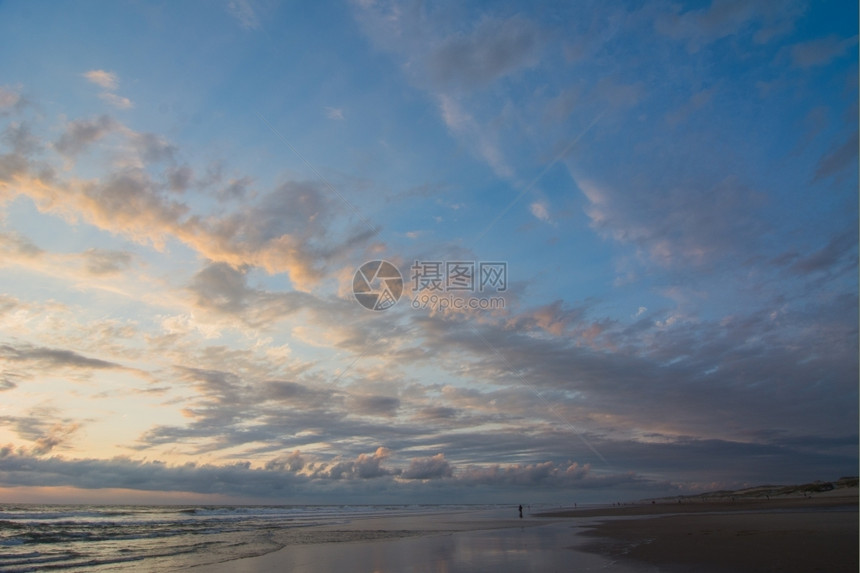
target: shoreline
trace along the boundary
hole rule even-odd
[[[612,507],[572,509],[532,513],[519,520],[513,509],[444,512],[361,518],[342,523],[279,531],[275,536],[282,547],[269,553],[180,569],[218,573],[257,573],[285,570],[301,573],[335,570],[378,572],[409,571],[496,571],[503,573],[525,570],[553,571],[606,569],[621,573],[692,571],[722,572],[784,571],[788,573],[814,571],[857,571],[857,496],[849,495],[684,503],[639,503]]]

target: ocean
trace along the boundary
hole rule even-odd
[[[356,518],[484,509],[492,509],[499,506],[451,505],[295,505],[273,506],[137,506],[103,505],[0,504],[0,572],[44,571],[112,571],[161,572],[261,555],[277,550],[290,543],[313,543],[320,534],[313,530],[301,531],[309,526],[345,523]]]

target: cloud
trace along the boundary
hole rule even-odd
[[[425,421],[445,421],[447,422],[453,420],[458,415],[458,410],[454,408],[441,406],[435,406],[433,407],[427,407],[422,409],[418,414],[418,418]]]
[[[335,402],[334,393],[321,390],[316,390],[300,383],[285,381],[276,381],[267,381],[264,386],[262,392],[263,397],[267,400],[272,400],[282,404],[294,406],[299,406],[307,408],[323,408]]]
[[[630,83],[630,84],[620,82],[610,77],[604,77],[599,80],[594,89],[593,95],[597,100],[609,105],[614,108],[619,109],[628,108],[636,106],[641,98],[644,88],[641,82]]]
[[[119,109],[129,109],[133,107],[133,104],[130,99],[111,93],[106,92],[99,95],[100,98],[109,104]]]
[[[308,467],[312,472],[310,476],[317,479],[321,478],[335,480],[371,479],[400,474],[399,470],[383,468],[380,464],[390,456],[390,450],[384,447],[380,447],[372,454],[361,453],[355,460],[347,461],[335,461],[329,464],[325,463]]]
[[[0,483],[12,486],[71,487],[85,489],[117,488],[155,492],[163,491],[226,495],[233,499],[250,498],[262,500],[308,500],[335,503],[360,496],[365,500],[400,499],[405,503],[450,501],[451,496],[475,495],[474,486],[489,486],[491,500],[500,487],[526,488],[541,484],[580,488],[638,486],[646,489],[661,485],[664,491],[667,484],[656,484],[634,474],[613,474],[596,477],[575,463],[557,464],[550,462],[524,465],[496,466],[485,469],[470,467],[461,472],[449,473],[441,456],[413,460],[415,470],[425,470],[424,476],[402,477],[401,472],[379,466],[390,454],[384,447],[371,454],[361,454],[355,460],[329,463],[305,462],[299,452],[272,461],[262,467],[253,467],[246,461],[218,465],[188,463],[180,465],[169,465],[160,461],[143,461],[120,457],[109,459],[66,459],[58,456],[41,457],[8,445],[0,448]],[[436,490],[432,485],[444,480],[445,490]]]
[[[273,293],[251,288],[247,284],[247,274],[250,268],[244,265],[238,269],[226,263],[209,263],[192,277],[187,289],[194,297],[194,305],[200,310],[238,319],[251,327],[261,327],[303,310],[310,310],[320,305],[318,301],[308,294],[301,292],[287,292]]]
[[[384,50],[393,54],[402,61],[402,68],[415,85],[428,91],[438,103],[439,113],[450,132],[468,150],[485,161],[499,177],[512,178],[514,172],[503,155],[501,143],[513,139],[502,136],[501,132],[510,128],[512,110],[509,106],[492,118],[479,117],[479,112],[493,109],[494,105],[475,105],[478,92],[503,78],[512,77],[519,71],[538,64],[543,40],[539,25],[519,15],[508,17],[485,17],[453,27],[451,19],[439,15],[445,11],[427,10],[418,3],[406,5],[395,2],[374,3],[355,3],[356,15],[369,40]]]
[[[54,144],[54,149],[72,161],[96,142],[113,133],[124,146],[120,163],[100,179],[85,181],[78,180],[40,179],[41,172],[29,173],[35,166],[22,154],[0,155],[0,178],[17,181],[15,185],[1,188],[6,193],[27,195],[44,211],[62,215],[72,222],[80,220],[141,243],[150,243],[162,249],[168,239],[174,238],[193,248],[203,257],[239,268],[246,265],[263,268],[271,274],[286,272],[297,289],[307,290],[322,278],[330,265],[340,263],[348,252],[364,247],[378,230],[349,227],[335,235],[330,229],[334,220],[351,216],[340,204],[321,192],[319,184],[290,181],[263,195],[255,202],[220,217],[194,213],[189,206],[166,195],[164,191],[188,183],[188,173],[176,165],[177,147],[159,135],[132,131],[107,115],[98,118],[72,121]],[[251,179],[242,178],[217,191],[234,197],[244,193]],[[159,173],[158,163],[166,164]]]
[[[23,343],[0,344],[0,377],[5,377],[12,382],[50,376],[60,376],[69,380],[88,380],[94,372],[105,371],[114,371],[131,373],[140,376],[146,377],[145,373],[113,361],[90,357],[76,351],[67,349],[39,346]],[[90,325],[86,335],[82,335],[80,340],[68,340],[84,346],[91,346],[98,351],[106,352],[116,348],[116,338],[128,331],[120,327],[103,323]],[[27,311],[22,307],[22,314]]]
[[[582,318],[586,309],[560,302],[524,312],[501,325],[488,324],[478,332],[499,351],[494,353],[464,330],[462,322],[406,316],[417,328],[402,338],[405,344],[422,348],[419,356],[432,356],[434,367],[445,375],[469,376],[480,382],[482,391],[473,396],[451,393],[425,400],[402,394],[393,400],[374,388],[365,404],[370,411],[400,413],[380,423],[372,417],[349,416],[351,407],[362,402],[347,392],[317,389],[316,383],[332,378],[325,371],[284,377],[239,375],[252,361],[229,349],[213,347],[207,360],[236,363],[234,374],[205,367],[183,377],[196,391],[183,407],[189,411],[188,425],[156,426],[140,437],[143,445],[184,450],[228,452],[244,444],[246,452],[287,451],[322,441],[344,445],[337,449],[361,448],[352,440],[371,437],[396,451],[405,448],[422,448],[420,456],[432,457],[440,450],[457,452],[459,461],[475,455],[485,462],[527,447],[561,456],[570,448],[571,432],[549,432],[541,425],[560,422],[554,411],[588,432],[589,439],[614,431],[617,435],[655,430],[654,423],[641,416],[642,411],[656,412],[666,432],[710,432],[722,423],[727,434],[741,431],[740,415],[723,416],[741,409],[746,416],[763,404],[774,404],[770,421],[781,420],[790,404],[765,392],[749,394],[750,388],[773,387],[772,379],[783,379],[789,388],[821,367],[818,359],[780,367],[792,355],[772,350],[733,346],[730,340],[742,341],[796,331],[806,318],[775,326],[764,319],[749,324],[658,327],[653,322],[667,317],[660,308],[636,331],[621,324],[609,324],[599,336],[617,349],[607,354],[591,352],[566,336],[592,323]],[[367,329],[336,303],[304,293],[274,293],[248,286],[248,270],[221,263],[206,263],[189,292],[201,296],[197,307],[226,315],[249,317],[267,305],[307,309],[329,334],[354,328],[356,334],[337,348],[348,348],[357,355],[392,362],[394,347],[378,344],[384,335],[399,341],[402,336],[387,323]],[[355,469],[359,454],[353,451],[348,459],[321,462],[304,454],[305,465],[329,463],[321,477],[340,464],[334,475],[396,477],[399,466],[408,471],[410,463],[374,462],[371,453],[361,460],[366,469]],[[702,373],[716,365],[735,390],[719,387],[708,393],[709,380]],[[483,438],[474,430],[482,422],[516,424],[518,431],[498,432]],[[566,469],[557,463],[552,467],[517,471],[545,480]],[[610,192],[592,194],[596,205],[609,205],[617,197]],[[436,417],[436,426],[428,416],[418,425],[404,418],[412,411]],[[797,426],[815,427],[814,416],[799,412]],[[501,484],[518,483],[506,469],[496,471]],[[537,328],[566,337],[560,340],[543,339]],[[716,407],[720,417],[703,412],[701,403]],[[179,361],[203,361],[202,355],[182,357],[172,354]],[[749,401],[748,406],[734,404],[733,394]],[[835,324],[822,327],[838,340]],[[315,213],[317,203],[310,198],[308,213]],[[552,406],[549,410],[535,392],[547,398]],[[524,377],[536,390],[521,387]],[[266,218],[257,232],[265,235]],[[598,448],[603,451],[611,441],[604,440]],[[779,349],[795,343],[784,339]],[[325,344],[341,344],[338,336]],[[685,359],[668,366],[679,355]]]
[[[125,488],[141,491],[176,491],[223,494],[273,500],[324,499],[331,503],[362,493],[365,500],[383,491],[386,500],[445,502],[453,497],[483,495],[488,501],[523,490],[550,502],[563,491],[577,492],[579,499],[588,498],[587,490],[598,490],[603,497],[615,490],[634,491],[640,496],[649,491],[670,493],[676,486],[632,472],[594,472],[589,465],[569,461],[455,466],[448,464],[443,454],[411,459],[406,469],[382,466],[392,453],[381,446],[373,454],[363,453],[350,460],[314,461],[298,450],[278,456],[254,468],[250,462],[169,465],[159,461],[141,461],[118,456],[112,459],[66,459],[57,456],[47,457],[10,444],[0,448],[0,483],[9,486],[55,486],[85,488]],[[611,445],[613,457],[631,459],[646,472],[670,470],[674,475],[684,475],[695,481],[723,484],[759,482],[773,475],[798,476],[799,480],[819,478],[820,472],[847,470],[847,457],[834,453],[833,446],[850,448],[856,441],[856,435],[826,441],[810,437],[776,438],[769,444],[687,439],[666,441],[655,435],[650,443],[619,441]],[[743,458],[768,461],[737,473],[736,463]],[[69,428],[41,428],[62,435]],[[799,457],[805,469],[797,473]],[[548,488],[540,493],[535,487]]]
[[[41,143],[37,137],[32,133],[29,126],[25,123],[20,123],[11,122],[7,126],[2,135],[3,140],[9,144],[15,154],[28,155],[41,151],[42,147]]]
[[[132,261],[132,256],[128,252],[116,251],[94,248],[90,248],[81,255],[85,261],[86,270],[93,275],[105,275],[117,273],[129,267]]]
[[[804,11],[802,2],[786,2],[775,4],[766,0],[712,0],[708,7],[695,10],[682,11],[681,5],[673,4],[666,11],[658,4],[660,12],[654,19],[654,26],[658,33],[674,39],[687,41],[687,50],[692,54],[698,51],[704,46],[726,37],[755,32],[752,37],[756,43],[765,43],[776,37],[787,33],[793,29],[795,21],[801,17]],[[646,11],[654,8],[648,7]]]
[[[853,165],[857,161],[858,151],[858,131],[854,131],[852,135],[845,141],[833,149],[819,160],[815,171],[814,182],[834,175]]]
[[[547,222],[551,219],[545,202],[533,202],[530,206],[530,213],[538,219],[542,221]]]
[[[540,486],[538,485],[548,486],[552,485],[559,486],[567,485],[578,482],[587,476],[590,471],[590,465],[580,466],[575,462],[566,467],[560,466],[552,462],[544,462],[533,464],[515,464],[506,466],[492,465],[485,467],[471,467],[466,469],[458,475],[458,480],[477,485]]]
[[[190,288],[197,296],[197,302],[198,306],[211,308],[230,313],[237,313],[245,308],[249,290],[246,286],[244,272],[236,269],[225,263],[212,263],[197,273],[192,280]]]
[[[712,86],[712,88],[701,90],[693,94],[687,102],[679,108],[667,114],[666,118],[668,123],[673,126],[684,121],[690,116],[710,103],[717,88]]]
[[[419,458],[412,459],[407,469],[403,471],[402,478],[424,480],[429,479],[450,478],[453,474],[453,469],[441,452],[431,457]]]
[[[32,196],[37,202],[41,199],[58,211],[68,213],[73,217],[79,217],[100,228],[120,233],[139,242],[150,242],[160,248],[169,236],[185,234],[194,230],[183,224],[185,216],[189,210],[185,204],[163,198],[150,176],[146,172],[135,169],[124,169],[111,174],[101,181],[71,183],[62,194],[55,188],[37,188]]]
[[[23,100],[17,90],[4,86],[0,86],[0,110],[10,109],[20,104]]]
[[[43,455],[52,451],[53,449],[67,441],[79,428],[79,424],[75,423],[64,424],[60,423],[55,423],[41,436],[36,439],[34,446],[31,451],[35,455]]]
[[[773,427],[790,427],[799,432],[845,432],[845,422],[856,414],[856,405],[840,404],[838,398],[856,374],[851,342],[841,337],[850,331],[849,321],[819,309],[821,338],[798,355],[791,324],[804,325],[808,310],[792,317],[771,318],[769,308],[756,315],[755,321],[675,323],[671,328],[659,327],[654,318],[646,319],[647,329],[610,324],[601,336],[610,353],[575,344],[577,339],[532,337],[513,325],[501,330],[488,324],[478,328],[478,336],[459,335],[457,323],[436,317],[424,323],[422,344],[441,364],[456,347],[457,371],[518,391],[508,396],[501,391],[471,396],[451,391],[445,405],[474,411],[494,402],[493,410],[526,416],[541,414],[588,430],[591,435],[613,435],[624,426],[623,434],[636,428],[691,435],[737,438],[734,430]],[[808,380],[823,359],[827,364],[829,391],[807,394],[816,404],[793,405],[786,392],[808,388]],[[831,301],[825,308],[856,309],[856,299]],[[703,411],[701,405],[709,404],[710,411],[721,412],[720,422]],[[755,413],[757,405],[768,410],[772,418]],[[749,347],[751,337],[768,340]]]
[[[439,95],[439,105],[443,120],[450,131],[459,138],[463,139],[476,155],[483,158],[500,177],[509,178],[513,176],[513,170],[507,163],[501,151],[496,137],[491,129],[483,127],[475,120],[473,116],[465,111],[455,98],[445,95]]]
[[[265,470],[272,470],[297,472],[303,469],[306,462],[298,449],[284,457],[276,458],[268,461],[265,465]]]
[[[306,365],[292,371],[292,379],[272,379],[266,371],[244,377],[223,369],[176,366],[179,382],[194,389],[194,396],[184,405],[184,414],[193,421],[187,426],[155,426],[142,434],[135,449],[146,449],[167,443],[192,445],[196,453],[230,448],[236,445],[255,443],[266,444],[261,451],[280,450],[288,446],[291,450],[318,439],[317,435],[323,431],[329,435],[362,435],[370,430],[366,424],[345,419],[344,400],[342,391],[314,388],[312,383],[319,380],[308,374]],[[283,363],[278,368],[282,374],[290,372]],[[237,353],[233,353],[232,363],[238,359]]]
[[[156,134],[144,132],[137,132],[124,128],[124,134],[128,141],[139,157],[142,164],[153,164],[161,162],[167,162],[173,165],[178,149],[165,138]],[[174,175],[175,171],[171,168],[169,173]]]
[[[392,417],[395,416],[400,405],[400,401],[398,398],[385,396],[353,396],[351,400],[352,407],[349,410],[364,415]]]
[[[63,155],[69,157],[75,157],[92,144],[106,136],[117,128],[117,123],[109,116],[103,115],[95,119],[89,120],[78,120],[70,122],[59,138],[54,144],[54,148]]]
[[[802,275],[822,271],[831,271],[849,257],[856,265],[856,255],[851,257],[857,246],[856,235],[853,231],[833,237],[826,246],[807,256],[798,259],[788,268],[791,272]]]
[[[391,471],[380,467],[381,462],[390,456],[390,451],[386,448],[380,447],[371,455],[361,453],[354,463],[352,473],[358,477],[364,479],[378,477],[391,474]]]
[[[0,375],[0,392],[14,389],[18,386],[17,382],[14,380],[18,377],[14,373],[4,372]]]
[[[5,360],[11,362],[28,362],[35,366],[46,369],[63,368],[98,369],[105,369],[124,368],[121,365],[104,360],[86,357],[70,350],[22,345],[17,347],[6,344],[0,346],[0,360]]]
[[[587,306],[567,308],[563,300],[557,300],[552,303],[541,306],[533,310],[521,312],[507,321],[507,326],[515,328],[522,331],[535,329],[539,328],[555,335],[561,335],[568,329],[584,321],[587,310]]]
[[[186,191],[192,184],[194,177],[194,171],[190,166],[186,165],[175,167],[169,167],[167,171],[167,180],[170,190],[179,193]]]
[[[326,107],[325,110],[327,118],[334,120],[343,120],[345,119],[342,107],[340,108]]]
[[[158,461],[151,462],[117,458],[107,460],[91,459],[65,460],[59,457],[39,458],[12,453],[7,448],[6,455],[0,458],[0,480],[7,484],[13,483],[43,486],[67,486],[88,489],[111,487],[148,491],[182,491],[206,493],[219,493],[235,496],[275,497],[291,491],[302,479],[289,472],[275,471],[260,469],[252,470],[247,463],[238,462],[234,464],[221,466],[188,464],[177,466],[170,466]]]
[[[113,119],[88,118],[53,131],[49,126],[35,132],[68,135],[62,158],[23,123],[7,130],[4,141],[14,152],[0,157],[1,199],[29,197],[41,214],[62,216],[69,225],[89,224],[106,232],[79,233],[110,241],[111,247],[64,255],[75,270],[75,290],[61,277],[51,277],[83,310],[38,309],[0,295],[0,329],[10,337],[0,384],[4,399],[29,399],[27,380],[41,369],[99,370],[105,380],[118,377],[109,365],[146,364],[157,382],[141,400],[131,449],[152,457],[206,455],[212,466],[160,466],[127,460],[46,460],[29,465],[49,473],[31,476],[27,460],[0,466],[0,479],[23,484],[58,471],[57,484],[153,482],[211,491],[220,475],[239,483],[235,491],[249,492],[255,483],[265,493],[339,491],[362,487],[402,494],[449,485],[454,493],[547,484],[555,488],[646,487],[636,471],[687,479],[708,464],[734,466],[734,475],[765,475],[769,469],[852,467],[857,453],[837,454],[856,419],[856,364],[856,284],[840,277],[808,298],[797,292],[831,276],[829,269],[852,264],[851,232],[809,242],[813,249],[793,248],[778,268],[764,264],[762,241],[781,240],[785,234],[763,235],[772,213],[759,214],[759,195],[733,179],[675,178],[674,163],[654,165],[672,175],[649,181],[648,169],[577,181],[592,228],[608,242],[600,249],[628,254],[650,268],[642,284],[602,300],[546,299],[541,279],[523,280],[505,313],[477,316],[427,315],[400,306],[381,319],[359,314],[353,301],[327,294],[340,274],[354,272],[354,259],[374,248],[372,235],[348,227],[349,214],[317,182],[287,181],[272,187],[224,169],[195,170],[181,162],[199,155],[156,134],[136,132]],[[518,116],[483,117],[483,107],[466,88],[505,100],[510,92],[477,89],[526,69],[529,64],[513,65],[473,85],[453,72],[437,102],[447,127],[476,157],[512,171],[501,148],[509,133],[497,126]],[[125,320],[110,324],[91,301],[86,284],[119,284],[118,276],[156,272],[158,276],[138,288],[114,290],[139,312],[140,328]],[[612,82],[593,81],[578,102],[589,106],[588,94],[620,109],[645,104],[641,87],[619,72]],[[59,261],[23,236],[7,233],[0,238],[4,254]],[[637,130],[652,121],[665,129],[663,107],[623,126],[631,148],[648,151]],[[73,178],[73,161],[88,150],[106,150],[93,158],[107,166],[101,177]],[[602,464],[579,438],[585,439],[620,470],[584,471],[585,463]],[[50,423],[41,429],[45,448],[62,449],[63,427],[52,435]],[[603,145],[597,137],[571,154],[583,165],[598,164],[586,149]],[[45,178],[36,161],[47,157],[70,167]],[[802,437],[817,437],[827,454],[803,452]],[[161,273],[147,266],[166,256],[178,272]],[[549,203],[535,200],[531,215],[550,218]],[[707,96],[690,98],[691,107],[711,112]],[[826,173],[844,173],[844,167],[823,157]],[[21,352],[39,348],[70,351],[26,356]],[[589,281],[605,282],[600,271],[583,270]],[[703,161],[723,166],[717,149]],[[626,165],[625,158],[604,154],[613,165]],[[129,249],[127,240],[154,247]],[[413,247],[440,252],[427,243]]]
[[[85,78],[107,90],[117,90],[119,83],[118,76],[114,73],[103,70],[91,70],[83,74]]]
[[[231,179],[226,186],[219,188],[217,195],[218,199],[222,201],[243,199],[248,196],[250,187],[253,182],[253,178],[245,176],[237,179]]]
[[[572,86],[564,89],[546,103],[543,113],[544,119],[548,124],[555,124],[566,121],[576,109],[581,102],[582,94],[582,89],[577,86]]]
[[[104,89],[99,95],[101,99],[110,105],[119,109],[129,109],[133,107],[132,101],[128,98],[117,95],[115,92],[119,86],[119,79],[116,73],[103,70],[92,70],[82,74],[86,79]]]
[[[429,58],[428,66],[434,82],[441,86],[458,86],[474,87],[485,85],[499,78],[536,63],[540,39],[537,27],[531,22],[518,16],[503,20],[489,19],[482,20],[469,35],[454,35],[447,37]]]
[[[858,38],[856,35],[850,38],[842,39],[832,35],[827,37],[797,44],[791,48],[791,55],[794,65],[800,68],[805,69],[818,66],[823,66],[828,64],[835,59],[841,56],[857,43]]]
[[[0,182],[5,183],[0,189],[0,202],[5,202],[13,194],[13,190],[9,187],[8,182],[15,180],[18,176],[26,174],[29,170],[31,166],[26,157],[21,154],[16,153],[0,155]],[[4,198],[4,190],[6,195]]]
[[[594,182],[580,176],[573,176],[589,202],[586,212],[594,229],[603,236],[623,244],[630,243],[640,247],[652,261],[666,267],[682,264],[700,265],[748,250],[761,233],[762,221],[754,216],[759,197],[755,192],[731,178],[711,183],[704,181],[681,181],[664,183],[665,187],[644,192],[628,189],[624,190]]]
[[[0,253],[2,253],[8,258],[33,258],[38,257],[44,253],[43,249],[34,244],[31,240],[16,232],[5,233],[0,231]]]
[[[51,408],[37,408],[25,416],[0,416],[0,424],[5,424],[13,426],[17,434],[23,439],[33,442],[33,446],[29,448],[21,448],[20,452],[28,452],[32,455],[39,456],[46,454],[69,441],[70,437],[80,428],[80,424],[69,420],[57,421],[51,421],[56,419],[58,412]]]
[[[230,0],[227,4],[227,9],[230,14],[239,24],[243,29],[250,30],[260,28],[260,23],[254,3],[250,0]]]
[[[802,355],[791,349],[791,339],[807,318],[799,316],[775,325],[767,319],[660,330],[660,345],[653,343],[656,328],[650,319],[647,328],[627,331],[625,325],[613,325],[606,333],[622,351],[594,352],[563,339],[534,337],[518,324],[477,326],[480,338],[464,334],[463,324],[438,317],[426,319],[404,342],[418,344],[429,353],[437,371],[478,379],[480,390],[428,387],[426,395],[404,384],[398,408],[402,415],[378,424],[370,418],[349,415],[357,403],[347,391],[316,386],[318,380],[306,369],[282,379],[203,368],[180,367],[176,383],[195,388],[187,404],[190,424],[155,427],[140,438],[150,447],[162,444],[176,450],[233,452],[238,445],[260,467],[302,473],[295,477],[309,492],[322,490],[304,479],[353,483],[377,479],[381,490],[389,479],[449,481],[456,487],[516,488],[542,484],[575,488],[648,487],[647,482],[634,476],[602,481],[582,465],[557,461],[569,455],[575,435],[559,421],[572,420],[607,458],[637,470],[661,467],[679,478],[700,472],[705,459],[731,459],[742,451],[719,442],[689,444],[678,435],[734,435],[750,441],[750,429],[776,427],[792,415],[791,427],[801,432],[817,427],[816,412],[829,411],[835,428],[846,418],[836,404],[839,387],[827,382],[830,393],[807,392],[824,359],[831,365],[852,363],[842,335],[820,322],[821,348],[808,347]],[[764,465],[809,458],[797,451],[761,447],[742,450],[751,458],[744,471],[758,476]],[[206,355],[244,372],[254,372],[247,352],[215,347]],[[529,450],[553,455],[555,461],[498,464],[499,459],[528,455]],[[342,457],[325,456],[333,447],[291,457],[302,444],[336,443]],[[742,341],[775,334],[789,339],[749,348]],[[654,435],[667,444],[661,450],[629,436]],[[369,453],[361,445],[371,438],[391,449]],[[189,354],[181,349],[174,355],[188,361],[201,361],[204,354]],[[846,458],[833,457],[820,467],[843,468]],[[703,372],[718,364],[721,385]],[[369,356],[382,356],[393,348],[376,344]],[[491,422],[501,429],[490,434],[480,432],[480,426]],[[831,314],[821,309],[809,309],[819,322]],[[418,452],[412,460],[396,457],[399,450]],[[456,452],[457,463],[439,455],[440,450]],[[406,419],[408,411],[424,411],[424,418]],[[808,388],[802,406],[791,398]],[[366,370],[354,379],[368,385]],[[385,406],[384,401],[370,400],[371,407]],[[258,457],[267,451],[277,452],[269,459]],[[248,480],[262,480],[261,474],[248,474]],[[675,356],[686,356],[684,361],[669,364]],[[275,477],[267,473],[266,483],[275,483]],[[213,469],[199,474],[211,477]],[[559,305],[556,316],[567,308]]]
[[[218,220],[210,220],[198,226],[182,229],[178,234],[207,258],[239,266],[246,264],[261,267],[270,273],[287,272],[296,287],[303,290],[307,289],[322,277],[327,264],[340,259],[343,253],[360,246],[374,235],[376,231],[359,230],[346,237],[338,245],[321,241],[328,235],[326,230],[341,207],[322,194],[315,183],[289,182],[264,196],[258,204]]]

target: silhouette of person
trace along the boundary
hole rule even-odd
[[[523,518],[523,509],[522,505],[519,505],[519,517],[522,518]]]

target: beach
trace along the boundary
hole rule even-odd
[[[587,542],[575,534],[590,520],[549,519],[527,514],[523,519],[518,518],[516,508],[483,511],[466,511],[413,516],[358,519],[346,524],[311,528],[300,533],[282,549],[262,556],[197,567],[189,571],[221,573],[260,573],[274,571],[289,571],[295,573],[311,573],[333,571],[376,572],[441,572],[450,573],[482,571],[504,573],[520,572],[612,571],[631,573],[648,570],[632,564],[618,564],[615,558],[577,549],[577,545]]]
[[[712,500],[683,503],[645,503],[606,508],[551,512],[546,516],[577,518],[601,516],[600,522],[580,535],[592,540],[579,548],[615,559],[619,563],[653,567],[660,571],[761,572],[856,572],[858,568],[858,508],[857,487],[811,497],[800,496],[769,499],[764,498]]]
[[[837,495],[772,499],[720,500],[692,503],[644,503],[559,510],[516,517],[516,509],[445,512],[408,516],[360,518],[345,523],[307,528],[291,532],[282,549],[257,557],[206,565],[205,571],[252,573],[287,571],[302,573],[344,570],[360,572],[423,572],[614,571],[623,573],[704,571],[709,572],[856,572],[858,567],[858,516],[856,489]],[[203,566],[189,570],[203,572]]]
[[[506,555],[535,555],[544,551],[540,559],[551,560],[557,551],[552,535],[531,533],[537,526],[547,526],[559,520],[519,519],[516,507],[489,505],[235,505],[211,506],[0,504],[0,570],[4,573],[45,570],[156,573],[194,569],[198,571],[222,570],[269,571],[293,570],[300,571],[356,570],[408,571],[406,557],[419,564],[443,554],[473,564],[507,559]],[[459,534],[477,534],[474,539]]]
[[[407,505],[157,506],[6,504],[0,507],[0,571],[131,571],[149,573],[168,571],[265,573],[271,571],[310,573],[344,570],[373,573],[430,572],[611,571],[623,573],[694,571],[856,572],[858,565],[858,519],[856,486],[813,495],[684,498],[566,508],[526,506],[521,519],[516,505]]]

